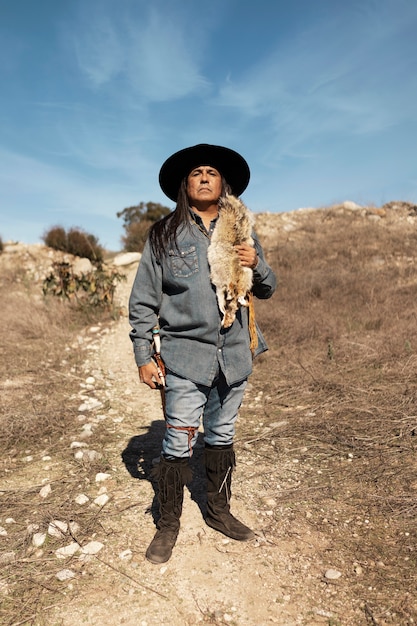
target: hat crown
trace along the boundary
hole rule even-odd
[[[209,165],[216,168],[222,175],[230,186],[234,195],[238,196],[243,193],[249,183],[250,175],[249,167],[245,159],[238,153],[230,148],[209,144],[199,144],[176,152],[167,159],[162,166],[159,175],[159,181],[162,191],[172,200],[176,202],[182,180],[196,167],[203,165]]]

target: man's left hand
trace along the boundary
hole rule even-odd
[[[247,243],[243,243],[235,246],[234,247],[237,252],[242,267],[247,267],[251,269],[255,268],[258,262],[258,256],[255,248]]]

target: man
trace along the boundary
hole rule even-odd
[[[203,418],[205,451],[204,457],[207,479],[207,508],[206,523],[211,527],[236,540],[250,540],[255,534],[230,513],[231,478],[235,462],[233,443],[236,420],[252,365],[249,331],[248,307],[240,307],[231,328],[223,329],[215,291],[211,284],[207,251],[218,216],[218,200],[227,193],[239,196],[247,187],[250,175],[249,168],[244,158],[233,150],[219,146],[200,144],[177,152],[167,159],[160,170],[159,181],[163,192],[178,205],[173,212],[153,225],[141,259],[129,302],[131,333],[140,380],[154,390],[164,384],[166,429],[160,461],[155,469],[159,492],[160,517],[155,535],[146,552],[147,559],[153,563],[164,563],[170,558],[178,535],[183,502],[183,488],[191,477],[188,461],[197,438],[200,418]],[[241,266],[253,269],[253,295],[263,299],[271,297],[277,284],[274,273],[266,262],[259,242],[253,232],[254,246],[244,243],[235,247]],[[166,369],[164,378],[153,360],[152,331],[158,325],[160,329],[161,353]],[[257,328],[258,339],[256,355],[268,349],[260,332]]]

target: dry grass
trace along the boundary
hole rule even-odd
[[[350,567],[352,592],[357,597],[369,624],[411,625],[417,622],[417,609],[413,592],[417,583],[416,527],[417,501],[417,366],[416,315],[417,277],[415,225],[375,223],[348,212],[334,213],[326,210],[317,213],[304,230],[300,228],[288,238],[280,232],[276,247],[270,249],[270,260],[280,278],[280,287],[273,302],[259,302],[258,317],[270,343],[270,354],[256,366],[252,384],[263,391],[263,438],[252,449],[275,468],[289,458],[296,457],[298,462],[293,468],[293,481],[279,491],[281,505],[301,514],[308,510],[308,523],[329,537],[328,549],[343,571]]]
[[[56,566],[55,559],[39,558],[31,542],[33,532],[26,531],[29,523],[43,529],[54,519],[68,521],[74,519],[74,496],[79,493],[79,481],[84,479],[86,468],[76,469],[68,448],[68,439],[71,432],[76,433],[77,399],[74,393],[79,385],[78,367],[85,355],[76,347],[77,337],[92,320],[85,314],[56,299],[44,300],[41,295],[41,286],[28,282],[25,274],[18,269],[2,271],[0,287],[1,310],[0,315],[1,340],[0,345],[0,443],[2,451],[0,474],[2,488],[0,492],[1,526],[9,518],[13,518],[20,530],[7,543],[7,549],[0,554],[0,623],[8,625],[49,623],[42,617],[47,608],[62,599],[62,584],[55,578]],[[60,456],[66,469],[52,480],[52,488],[58,487],[59,497],[46,504],[40,501],[39,494],[42,484],[37,484],[26,467],[25,458],[30,455],[35,461],[52,452]],[[76,516],[83,530],[82,541],[85,536],[90,536],[98,522],[97,513],[77,512]],[[87,476],[106,468],[104,461],[96,467],[90,466]],[[53,549],[54,540],[59,548],[63,543],[48,537],[49,547]],[[106,316],[100,311],[101,322],[106,321]]]

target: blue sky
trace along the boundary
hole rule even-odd
[[[174,151],[202,142],[225,145],[241,152],[251,167],[251,182],[242,199],[255,213],[291,211],[303,207],[319,207],[346,200],[378,206],[393,199],[417,202],[417,2],[413,0],[214,0],[208,3],[183,0],[0,0],[0,234],[3,239],[35,243],[53,225],[82,228],[96,235],[107,249],[118,250],[123,229],[116,212],[144,200],[173,206],[157,185],[160,165]]]

